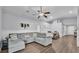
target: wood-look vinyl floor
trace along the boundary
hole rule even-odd
[[[74,53],[78,52],[77,49],[77,45],[76,41],[77,43],[76,38],[73,38],[75,37],[71,35],[67,35],[65,36],[64,36],[61,38],[55,41],[53,41],[52,46],[52,48],[56,51],[54,52],[63,53]]]
[[[18,53],[56,53],[54,52],[59,53],[75,53],[79,52],[79,48],[77,48],[76,37],[75,39],[73,35],[65,35],[67,36],[63,36],[62,38],[55,40],[53,40],[52,45],[50,45],[46,47],[43,46],[39,44],[35,43],[33,43],[27,44],[25,49],[17,52]]]

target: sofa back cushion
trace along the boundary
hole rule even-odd
[[[18,33],[17,35],[18,39],[22,39],[25,40],[26,38],[33,37],[33,33]]]
[[[33,33],[27,33],[26,32],[25,37],[33,37]]]
[[[44,33],[37,33],[37,37],[44,38],[46,37],[46,34]]]
[[[25,34],[23,33],[18,33],[17,36],[18,39],[25,39]]]

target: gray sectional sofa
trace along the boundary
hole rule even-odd
[[[38,43],[44,46],[46,46],[52,43],[52,37],[47,37],[45,33],[32,32],[30,33],[10,33],[9,37],[10,35],[9,41],[9,45],[8,43],[9,48],[9,52],[14,52],[25,48],[25,44],[29,43],[34,42]]]

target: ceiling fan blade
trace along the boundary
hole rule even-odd
[[[28,13],[31,11],[27,10],[25,11]]]
[[[44,14],[50,14],[50,12],[44,12]]]
[[[48,17],[46,15],[42,15],[46,18]]]
[[[37,10],[37,12],[42,12],[39,10]]]

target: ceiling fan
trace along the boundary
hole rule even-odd
[[[40,10],[37,11],[39,14],[37,18],[38,18],[38,19],[42,16],[46,18],[49,17],[47,15],[51,13],[49,12],[45,12],[44,13],[43,8],[44,7],[40,6]]]

